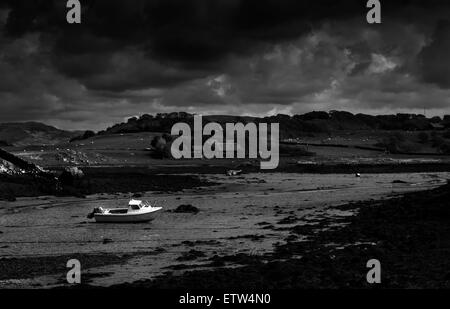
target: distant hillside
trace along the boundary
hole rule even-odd
[[[57,128],[40,123],[34,122],[26,122],[24,123],[0,123],[0,143],[2,146],[13,145],[19,146],[30,145],[52,145],[67,142],[72,138],[80,134],[80,132],[71,132],[58,129]]]
[[[262,118],[250,117],[217,115],[203,116],[203,123],[215,121],[221,124],[228,122],[240,122],[244,123],[253,122],[280,123],[280,138],[294,138],[309,133],[325,133],[343,130],[400,130],[409,131],[442,130],[450,127],[450,116],[446,116],[442,119],[438,117],[428,118],[422,115],[408,114],[385,115],[375,116],[363,114],[353,114],[349,112],[341,111],[333,111],[329,112],[312,112],[300,115],[288,116],[290,115],[280,115]],[[127,122],[118,124],[98,133],[98,135],[110,134],[144,132],[169,132],[174,124],[181,121],[193,125],[193,115],[183,112],[177,113],[150,115],[146,114],[138,118],[136,117],[130,118]]]

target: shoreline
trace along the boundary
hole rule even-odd
[[[247,160],[234,162],[218,161],[194,161],[187,165],[179,164],[163,164],[151,166],[147,164],[141,164],[122,166],[113,165],[89,166],[79,166],[79,168],[93,171],[98,170],[119,170],[123,168],[130,170],[139,170],[146,169],[152,174],[156,175],[161,174],[171,175],[182,174],[226,174],[227,169],[240,169],[245,173],[277,173],[334,174],[352,174],[356,172],[371,174],[386,173],[410,173],[433,172],[450,172],[450,162],[431,162],[424,163],[420,162],[408,163],[333,163],[326,162],[308,163],[279,162],[280,164],[276,169],[270,170],[263,170],[259,168],[259,163]],[[57,170],[62,169],[62,167],[52,167],[53,170]]]
[[[176,192],[185,189],[192,189],[197,187],[218,185],[215,183],[202,180],[199,175],[219,174],[224,175],[228,169],[241,169],[243,174],[252,173],[279,173],[290,174],[294,173],[305,174],[382,174],[405,173],[425,173],[450,172],[450,163],[381,163],[377,164],[363,163],[354,164],[336,163],[299,164],[284,162],[275,170],[262,170],[253,162],[245,161],[231,162],[222,161],[215,164],[193,164],[189,166],[170,165],[144,166],[94,166],[80,167],[84,172],[86,176],[83,180],[73,185],[57,189],[53,180],[36,178],[29,175],[0,175],[0,201],[14,201],[19,197],[35,197],[51,195],[58,196],[71,196],[83,198],[87,195],[105,193],[139,193],[147,191]],[[55,168],[51,171],[56,172],[61,171],[63,167]]]
[[[324,207],[327,209],[354,213],[350,216],[325,217],[306,219],[298,215],[290,215],[277,223],[286,225],[277,227],[263,222],[259,223],[262,229],[275,231],[282,230],[288,234],[279,239],[282,242],[274,246],[272,252],[259,255],[240,253],[230,255],[209,257],[199,269],[192,265],[175,267],[167,271],[186,271],[182,274],[168,273],[155,279],[112,285],[112,287],[171,288],[188,288],[193,282],[203,288],[236,288],[250,286],[261,288],[365,288],[370,286],[365,281],[366,263],[369,259],[378,258],[382,264],[383,281],[381,287],[448,287],[450,275],[442,271],[450,266],[445,259],[449,256],[450,238],[450,230],[447,226],[450,210],[443,204],[450,199],[450,183],[437,188],[407,193],[396,196],[385,195],[381,198]],[[28,278],[39,273],[27,266],[38,267],[43,274],[57,274],[65,270],[58,261],[65,258],[64,254],[52,257],[2,258],[2,264],[6,267],[5,274],[10,270],[9,276],[16,271]],[[94,268],[99,265],[121,265],[129,259],[116,259],[119,253],[101,255],[81,254],[80,259],[91,259]],[[204,254],[193,246],[184,259],[194,262]],[[82,287],[93,288],[88,279]],[[251,234],[239,237],[258,238]],[[151,251],[139,254],[159,254]],[[40,263],[46,259],[50,259],[50,263]],[[433,276],[429,275],[429,271],[433,271]]]
[[[372,288],[366,281],[367,261],[374,258],[378,259],[382,266],[382,282],[374,287],[385,288],[450,288],[450,273],[444,270],[450,268],[450,231],[448,224],[450,208],[445,205],[450,198],[450,183],[435,189],[405,194],[401,197],[384,200],[350,203],[338,207],[336,209],[358,211],[356,215],[344,219],[330,220],[316,224],[298,225],[291,228],[285,244],[277,246],[275,252],[264,256],[238,255],[212,259],[211,266],[218,267],[230,261],[243,265],[237,268],[219,268],[212,270],[190,270],[181,275],[166,274],[155,279],[113,285],[114,288],[171,288],[186,289],[193,285],[201,289],[244,289],[250,286],[260,289],[335,288]],[[347,224],[344,227],[318,232],[337,222]],[[298,239],[300,235],[309,237],[305,242]]]

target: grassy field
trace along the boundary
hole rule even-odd
[[[381,164],[430,163],[437,164],[441,163],[450,164],[450,156],[439,153],[437,149],[432,147],[434,133],[430,132],[420,132],[364,131],[338,131],[331,136],[327,134],[317,134],[302,137],[293,142],[302,144],[280,144],[280,161],[278,171],[287,171],[299,164]],[[81,141],[56,145],[40,146],[8,147],[4,149],[22,158],[45,168],[58,168],[66,166],[92,167],[99,166],[143,166],[159,170],[163,170],[168,167],[179,172],[200,172],[225,173],[227,169],[244,169],[248,168],[252,171],[258,171],[260,164],[258,159],[215,159],[211,160],[195,159],[186,159],[176,160],[168,158],[162,159],[156,159],[150,145],[153,138],[162,134],[154,132],[143,132],[106,135],[100,135]],[[384,150],[382,142],[388,143],[391,137],[402,147],[413,150],[414,154],[402,153],[393,153]],[[426,135],[426,141],[420,139],[419,134]],[[446,140],[441,138],[441,142]]]

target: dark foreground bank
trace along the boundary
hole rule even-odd
[[[125,263],[130,259],[138,256],[149,255],[154,255],[160,252],[158,249],[153,252],[137,253],[130,254],[129,253],[103,254],[105,253],[91,254],[76,254],[52,256],[9,258],[10,257],[0,258],[0,280],[10,280],[27,279],[47,275],[60,274],[64,274],[69,270],[66,266],[67,262],[72,259],[78,259],[82,264],[84,269],[88,269],[97,267],[101,267],[111,265],[121,265]],[[65,284],[65,276],[61,276],[61,283]],[[88,282],[89,277],[83,279]],[[35,287],[40,287],[40,285],[36,283]]]
[[[116,285],[115,288],[179,288],[183,289],[202,288],[210,289],[217,288],[249,290],[254,289],[319,288],[450,288],[450,227],[448,223],[450,219],[450,183],[434,190],[406,194],[402,196],[378,201],[367,201],[347,204],[336,207],[340,210],[356,212],[354,216],[314,219],[301,224],[305,219],[292,215],[284,219],[290,224],[283,228],[290,234],[276,246],[273,253],[262,255],[249,255],[241,253],[227,256],[213,256],[206,267],[202,262],[201,268],[194,270],[196,265],[189,265],[190,271],[175,275],[168,268],[168,273],[153,280],[145,280]],[[55,256],[53,257],[38,257],[4,258],[0,259],[0,280],[29,278],[52,274],[61,274],[61,284],[65,282],[67,256]],[[81,261],[84,269],[101,266],[126,264],[133,255],[121,254],[81,254],[75,257]],[[378,259],[381,263],[381,285],[369,285],[366,281],[367,268],[366,264],[369,259]],[[196,256],[204,256],[192,242],[192,249],[186,259],[195,262]],[[89,277],[85,274],[82,287],[89,287]],[[156,255],[161,252],[157,250],[152,252],[139,252],[145,255]],[[276,229],[281,228],[267,225],[266,229]]]
[[[122,288],[177,288],[188,289],[194,287],[199,288],[252,289],[321,288],[450,288],[450,224],[450,183],[434,190],[407,194],[402,197],[386,200],[354,203],[340,206],[341,210],[359,211],[357,215],[349,218],[315,222],[290,228],[290,234],[285,243],[278,246],[273,254],[262,256],[241,255],[211,258],[211,266],[215,269],[190,271],[178,276],[169,273],[154,280],[147,280],[117,285]],[[365,264],[371,259],[378,259],[381,263],[382,283],[374,286],[367,283],[366,276],[368,269]],[[344,228],[332,228],[335,222],[348,223]],[[230,263],[243,265],[238,268],[229,268],[221,267]],[[298,236],[308,236],[308,241],[300,241]]]
[[[13,201],[18,197],[34,197],[48,195],[85,197],[83,196],[98,193],[136,193],[149,191],[172,192],[206,186],[215,184],[201,179],[194,175],[164,175],[144,167],[99,167],[95,168],[83,168],[84,178],[74,180],[70,183],[63,183],[55,181],[55,178],[49,177],[43,177],[32,175],[10,175],[0,174],[0,200]],[[56,170],[52,172],[57,176],[61,171]]]
[[[55,181],[64,170],[60,168],[53,168],[47,178],[39,175],[22,174],[16,175],[0,174],[0,201],[15,201],[17,197],[35,197],[47,195],[84,197],[86,195],[98,193],[137,193],[149,191],[172,192],[200,187],[208,186],[216,184],[195,176],[205,174],[225,174],[230,169],[238,169],[245,173],[300,173],[323,174],[353,174],[357,173],[366,174],[389,173],[450,172],[450,163],[418,163],[354,164],[325,163],[321,164],[299,164],[289,161],[282,161],[276,170],[261,170],[258,161],[238,160],[231,162],[227,160],[204,161],[200,160],[186,165],[136,166],[114,166],[92,167],[81,167],[84,177],[80,179],[76,179],[68,183]]]

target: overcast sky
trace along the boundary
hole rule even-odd
[[[36,120],[67,129],[103,129],[128,117],[148,113],[183,111],[202,113],[249,115],[295,114],[316,110],[344,110],[377,114],[404,112],[422,113],[425,107],[428,116],[450,114],[450,1],[382,1],[382,25],[369,25],[366,21],[366,0],[316,0],[312,1],[254,0],[100,0],[82,1],[82,25],[69,25],[66,21],[66,0],[0,0],[0,122]]]

